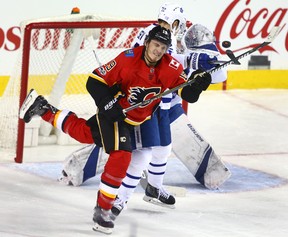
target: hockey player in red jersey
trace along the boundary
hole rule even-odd
[[[230,176],[230,172],[221,159],[214,151],[210,145],[198,132],[188,119],[181,105],[181,98],[174,93],[163,96],[159,107],[150,119],[140,125],[133,128],[135,130],[131,134],[132,146],[133,150],[131,160],[126,175],[118,191],[117,197],[111,210],[115,219],[126,205],[133,192],[141,179],[141,184],[145,191],[145,196],[142,198],[147,202],[171,208],[175,208],[175,197],[163,186],[163,180],[169,155],[171,154],[171,148],[176,156],[189,170],[198,182],[210,189],[216,189],[226,181]],[[180,5],[171,3],[165,3],[160,7],[158,17],[158,24],[172,31],[171,38],[172,43],[167,51],[185,67],[185,72],[197,70],[199,68],[203,70],[208,70],[214,67],[213,60],[217,61],[220,55],[215,44],[215,38],[212,32],[202,25],[195,24],[186,30],[186,17],[183,9]],[[61,176],[58,180],[68,185],[78,186],[90,178],[95,176],[96,172],[101,173],[108,157],[99,146],[92,144],[83,147],[73,152],[65,159]],[[144,40],[150,30],[154,28],[157,24],[153,24],[141,30],[132,43],[132,47],[137,47],[144,44]],[[211,74],[212,79],[212,83],[218,83],[226,80],[226,69],[222,69]],[[180,39],[182,39],[180,51],[178,47]],[[174,188],[174,192],[178,192],[181,188]],[[183,147],[183,140],[189,145]]]
[[[99,146],[103,146],[104,150],[110,155],[102,173],[93,217],[94,225],[94,230],[106,233],[111,233],[114,227],[114,223],[110,216],[110,211],[131,159],[132,146],[131,148],[130,132],[134,125],[138,125],[149,119],[153,112],[157,109],[160,99],[139,107],[124,114],[122,110],[127,108],[144,100],[148,99],[163,92],[167,89],[172,88],[184,83],[187,79],[181,64],[168,54],[166,52],[171,43],[171,35],[170,31],[160,26],[156,26],[150,31],[144,46],[140,46],[136,48],[127,50],[117,56],[117,57],[106,64],[94,70],[88,79],[86,86],[88,91],[94,100],[97,107],[96,115],[87,120],[78,117],[73,112],[65,110],[61,111],[49,104],[42,96],[38,96],[34,89],[30,92],[20,109],[20,116],[25,122],[29,122],[33,116],[40,115],[42,119],[50,123],[80,142],[85,143],[95,143]],[[200,73],[196,72],[191,75],[189,79],[195,78],[195,83],[178,90],[178,95],[183,99],[191,103],[193,103],[197,101],[202,91],[207,89],[211,82],[211,76],[206,73]]]

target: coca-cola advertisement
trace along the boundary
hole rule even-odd
[[[186,13],[187,18],[192,24],[199,23],[205,26],[214,32],[215,37],[220,52],[225,56],[227,48],[223,46],[222,42],[229,42],[229,50],[233,51],[236,56],[265,42],[270,32],[274,26],[278,26],[280,29],[279,33],[272,43],[256,51],[253,55],[262,55],[267,57],[270,63],[269,69],[288,69],[288,35],[287,31],[288,15],[287,0],[270,1],[266,0],[223,0],[219,1],[211,0],[196,0],[194,1],[180,1],[176,3],[181,5]],[[116,19],[122,20],[127,18],[143,20],[157,20],[158,11],[163,1],[148,1],[144,2],[140,1],[134,4],[129,1],[125,0],[113,3],[113,7],[103,4],[96,4],[89,1],[83,1],[69,2],[62,0],[50,0],[48,6],[42,7],[40,3],[34,4],[32,0],[25,1],[15,0],[5,2],[4,11],[2,8],[0,27],[0,62],[1,60],[0,75],[9,76],[12,72],[16,59],[19,54],[22,37],[21,32],[20,23],[27,20],[34,19],[48,19],[57,16],[69,15],[76,2],[82,14],[97,14],[105,16],[112,16]],[[250,56],[241,59],[241,65],[233,65],[229,66],[228,70],[244,70],[249,69],[248,64],[249,64]]]

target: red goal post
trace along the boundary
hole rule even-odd
[[[30,123],[26,124],[18,118],[19,107],[23,102],[28,92],[31,88],[35,88],[38,93],[45,96],[50,103],[61,109],[70,109],[81,117],[88,118],[95,113],[94,108],[95,106],[85,87],[85,83],[90,72],[101,64],[108,62],[125,49],[130,48],[132,42],[141,29],[155,22],[153,21],[140,21],[128,20],[122,21],[104,18],[95,20],[94,16],[84,16],[81,20],[73,18],[72,21],[67,21],[65,17],[58,20],[40,20],[36,22],[30,22],[22,27],[22,44],[20,56],[3,95],[0,99],[1,118],[0,125],[1,132],[0,137],[0,153],[1,157],[8,156],[8,159],[14,159],[18,164],[23,162],[24,147],[29,146],[35,146],[43,144],[77,144],[73,139],[39,119],[33,119]]]

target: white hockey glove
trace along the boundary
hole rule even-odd
[[[187,67],[189,67],[194,70],[200,69],[206,71],[217,66],[211,61],[216,61],[218,57],[204,53],[193,52],[193,53],[188,54],[186,57],[187,63]]]

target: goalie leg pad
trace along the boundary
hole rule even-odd
[[[215,154],[213,150],[209,158],[208,165],[206,171],[204,175],[204,185],[209,189],[217,189],[227,180],[231,177],[231,173],[230,171],[225,165],[219,157]]]
[[[217,188],[225,182],[231,175],[229,170],[222,161],[219,156],[217,156],[212,148],[205,140],[197,131],[190,122],[188,118],[185,114],[181,114],[171,125],[172,139],[172,144],[173,152],[177,157],[188,169],[193,175],[196,179],[199,182],[209,189],[213,189]],[[182,145],[185,140],[185,146]]]
[[[88,159],[83,169],[83,182],[84,182],[90,178],[94,177],[96,174],[96,167],[98,162],[100,149],[102,149],[98,146],[94,146],[93,150],[91,152],[88,157]]]
[[[75,151],[66,158],[64,162],[63,169],[63,173],[65,173],[65,175],[58,180],[60,181],[67,184],[71,184],[74,186],[79,186],[85,181],[90,178],[94,177],[96,174],[96,166],[101,162],[99,162],[101,154],[102,149],[94,144],[90,144],[83,147]]]
[[[204,177],[204,173],[205,175],[207,169],[208,163],[212,150],[213,149],[209,146],[208,146],[203,155],[203,159],[201,163],[198,168],[197,172],[195,174],[195,179],[203,185],[205,185]]]

